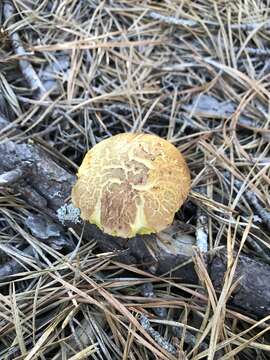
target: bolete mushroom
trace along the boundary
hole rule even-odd
[[[81,210],[81,218],[95,224],[105,233],[115,236],[129,238],[139,234],[148,234],[161,231],[171,224],[176,213],[187,197],[190,187],[190,173],[184,158],[175,146],[158,136],[140,133],[121,133],[100,142],[87,152],[78,171],[78,179],[72,190],[72,204]]]

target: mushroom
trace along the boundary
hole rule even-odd
[[[78,179],[72,190],[72,204],[81,210],[81,218],[97,225],[104,233],[129,239],[137,234],[147,234],[159,232],[171,224],[175,215],[187,197],[190,189],[190,173],[184,158],[175,146],[163,139],[155,135],[139,133],[121,133],[100,142],[87,152],[78,171]]]

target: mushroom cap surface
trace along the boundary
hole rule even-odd
[[[190,173],[184,158],[175,146],[158,136],[139,133],[121,133],[100,142],[87,152],[78,171],[78,179],[72,190],[72,202],[81,212],[81,218],[95,224],[104,232],[114,236],[129,238],[139,234],[148,234],[161,231],[172,223],[175,214],[187,197],[190,189]]]

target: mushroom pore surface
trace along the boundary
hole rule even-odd
[[[175,214],[185,200],[190,189],[190,175],[189,170],[183,157],[175,146],[158,136],[145,134],[122,133],[102,141],[96,145],[86,154],[78,171],[78,179],[72,190],[72,203],[81,210],[81,218],[97,226],[107,234],[128,238],[140,234],[148,234],[161,231],[172,223]]]

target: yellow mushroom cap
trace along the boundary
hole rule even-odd
[[[72,190],[72,201],[75,206],[80,209],[82,218],[97,226],[107,234],[129,238],[139,234],[148,234],[161,231],[172,223],[175,214],[187,197],[190,189],[190,172],[183,157],[176,147],[167,141],[155,135],[132,133],[122,133],[102,141],[93,147],[85,156],[77,174],[78,179]]]

